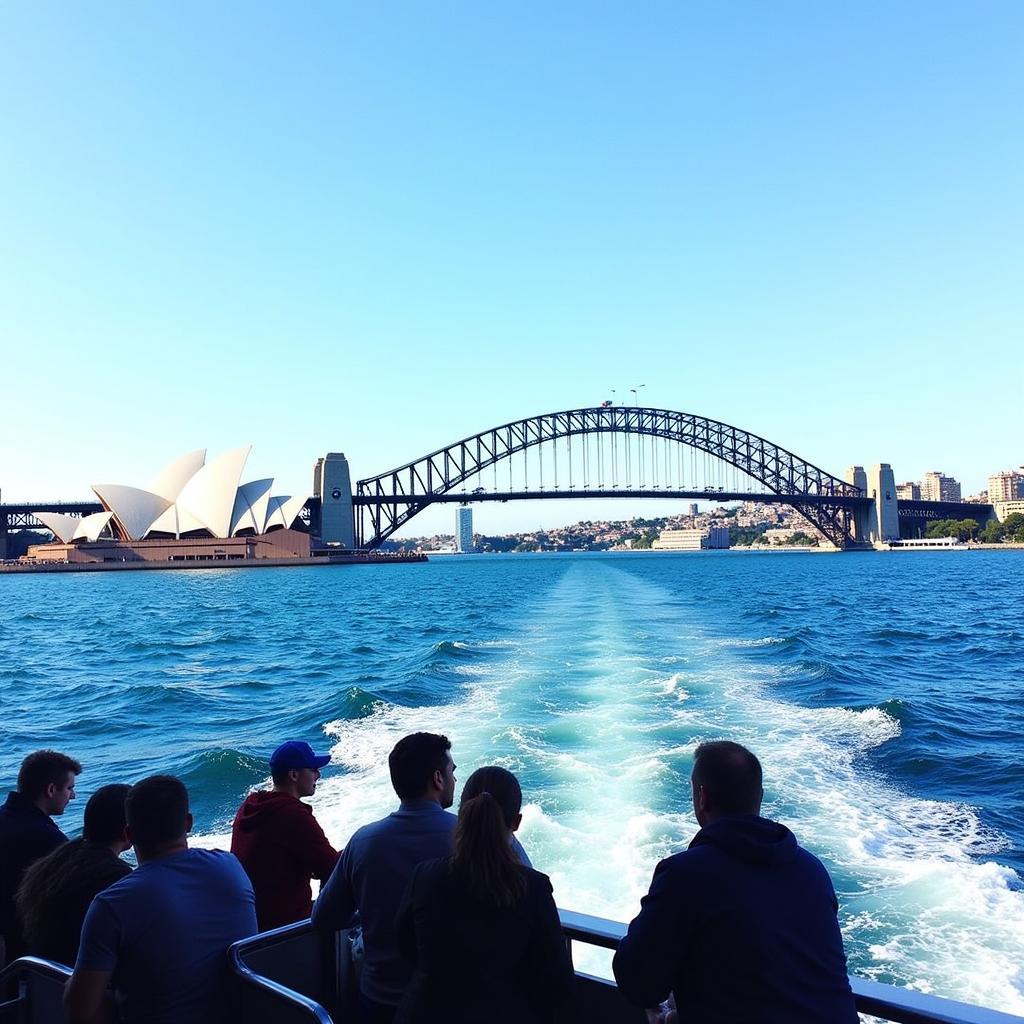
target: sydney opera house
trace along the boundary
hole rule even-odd
[[[32,546],[28,555],[36,561],[69,562],[187,562],[217,560],[278,559],[309,558],[312,552],[309,533],[293,527],[308,499],[304,496],[273,496],[273,479],[240,482],[251,447],[243,447],[226,453],[207,463],[205,448],[185,454],[164,467],[145,488],[116,484],[98,484],[91,487],[104,510],[81,518],[41,511],[33,513],[56,537],[53,543]]]

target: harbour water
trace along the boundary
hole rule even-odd
[[[281,739],[303,738],[333,754],[313,805],[335,844],[395,804],[386,772],[386,753],[401,734],[421,728],[450,735],[460,780],[479,764],[498,761],[519,774],[528,803],[520,837],[537,866],[551,875],[560,906],[622,920],[632,918],[658,859],[686,844],[694,830],[688,782],[692,750],[704,738],[733,737],[755,749],[766,767],[766,814],[784,821],[830,867],[837,889],[851,970],[862,975],[1024,1014],[1024,762],[1021,757],[1024,672],[1024,557],[1015,552],[942,552],[853,555],[707,553],[689,554],[465,556],[403,566],[16,577],[0,580],[0,782],[10,786],[24,752],[51,745],[83,760],[78,797],[61,823],[69,833],[79,828],[85,798],[99,785],[165,771],[182,775],[191,791],[200,843],[225,843],[234,810],[248,789],[267,781],[266,755]]]

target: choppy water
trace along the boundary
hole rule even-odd
[[[693,748],[705,738],[731,737],[750,745],[765,763],[767,814],[782,820],[828,865],[837,886],[851,969],[859,974],[1024,1014],[1024,762],[1021,757],[1024,669],[1024,556],[999,552],[929,552],[880,555],[585,555],[438,558],[426,565],[15,577],[0,578],[0,782],[10,784],[25,751],[52,745],[78,756],[87,767],[63,826],[77,830],[84,800],[96,786],[161,771],[179,773],[189,786],[202,843],[217,843],[247,789],[267,780],[266,753],[284,738],[304,738],[334,754],[314,801],[317,816],[338,845],[360,824],[393,808],[385,756],[398,737],[417,728],[449,734],[461,779],[479,764],[498,760],[518,773],[528,800],[521,837],[537,866],[552,876],[559,905],[621,920],[633,917],[657,859],[685,844],[694,831],[687,781]]]

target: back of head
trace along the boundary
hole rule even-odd
[[[393,786],[401,801],[414,800],[423,797],[430,785],[435,771],[445,772],[451,743],[445,735],[418,732],[402,738],[395,746],[389,756],[389,768]]]
[[[715,815],[759,814],[763,794],[761,765],[755,755],[740,744],[729,741],[714,741],[700,744],[695,752],[692,776],[692,782],[695,792],[699,786],[704,788]]]
[[[48,749],[34,752],[25,757],[20,767],[17,780],[18,792],[33,802],[43,796],[50,784],[60,787],[64,785],[69,774],[79,775],[83,768],[78,761],[62,753]]]
[[[462,880],[474,897],[484,904],[507,908],[518,902],[527,890],[525,872],[510,844],[510,831],[518,821],[521,804],[521,788],[515,776],[501,767],[491,766],[475,771],[464,786],[455,834],[452,872]]]
[[[512,830],[520,814],[522,803],[522,793],[520,785],[515,775],[500,766],[485,766],[473,772],[464,785],[459,806],[485,792],[489,793],[496,801],[501,811],[506,827]]]
[[[157,851],[184,838],[189,830],[189,801],[187,789],[181,781],[173,776],[157,775],[145,779],[130,787],[125,803],[126,819],[131,832],[131,838],[139,852]]]
[[[126,799],[131,787],[125,784],[111,784],[99,788],[90,798],[84,812],[83,837],[87,843],[111,844],[120,840],[123,836],[126,823]]]

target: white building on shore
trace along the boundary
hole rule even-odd
[[[728,527],[714,526],[706,528],[698,528],[671,530],[663,530],[652,544],[652,548],[660,550],[691,551],[706,549],[728,549],[730,545]]]

